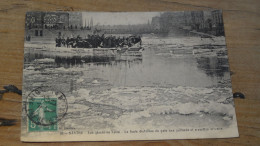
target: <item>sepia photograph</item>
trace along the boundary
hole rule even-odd
[[[22,91],[23,97],[21,141],[100,141],[133,140],[178,139],[217,138],[238,137],[237,122],[233,99],[223,20],[221,10],[208,10],[203,11],[151,12],[67,12],[63,11],[51,12],[42,12],[34,11],[26,13],[25,24],[23,82],[23,87]]]

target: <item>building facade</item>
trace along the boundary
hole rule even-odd
[[[192,20],[191,13],[190,11],[184,11],[184,19],[183,17],[185,26],[190,26],[192,24]]]
[[[207,11],[194,11],[174,12],[165,12],[158,16],[152,18],[152,22],[151,25],[155,28],[159,28],[161,32],[171,32],[172,30],[181,29],[188,31],[189,31],[193,30],[210,34],[215,35],[224,35],[224,28],[222,15],[222,11],[218,10],[211,10]]]
[[[43,17],[44,17],[42,12],[28,12],[27,11],[26,16],[25,24],[26,28],[32,29],[30,28],[43,28]]]
[[[203,11],[192,11],[191,13],[192,27],[194,29],[199,31],[204,29],[204,15]]]
[[[214,10],[211,12],[213,20],[212,19],[212,24],[213,24],[212,28],[214,31],[216,36],[217,35],[224,35],[224,25],[223,21],[222,12],[221,10]]]
[[[45,29],[50,28],[54,28],[54,27],[58,29],[63,29],[68,28],[69,24],[69,13],[65,12],[46,12],[43,17],[44,27]]]
[[[79,28],[83,27],[82,13],[80,12],[70,12],[69,15],[69,26],[72,28],[77,29],[81,29]]]
[[[66,29],[72,26],[73,29],[82,27],[82,16],[81,12],[27,12],[26,17],[26,27],[29,29],[37,28],[38,29],[42,28],[43,29]]]
[[[25,28],[27,32],[30,36],[42,36],[46,35],[48,36],[52,34],[50,33],[57,33],[54,31],[49,31],[52,30],[59,30],[76,29],[80,29],[82,26],[82,14],[79,12],[27,12],[26,15],[26,19]]]
[[[153,29],[157,31],[161,30],[160,29],[160,17],[158,16],[154,17],[153,16],[151,23],[152,30]]]

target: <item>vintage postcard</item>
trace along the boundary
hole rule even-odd
[[[238,137],[237,123],[232,93],[230,75],[222,14],[221,10],[209,10],[205,11],[153,12],[26,12],[23,79],[23,100],[22,119],[21,140],[31,142],[66,141],[102,141],[135,140],[189,139],[204,138],[219,138]]]

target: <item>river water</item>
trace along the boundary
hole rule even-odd
[[[169,37],[143,37],[143,44],[144,50],[141,57],[117,56],[92,56],[82,49],[80,53],[74,49],[52,49],[53,43],[39,49],[33,48],[25,48],[23,94],[26,95],[35,88],[46,85],[52,86],[61,91],[66,95],[68,103],[68,112],[60,124],[67,128],[87,128],[98,129],[113,128],[118,129],[131,128],[131,125],[142,127],[148,126],[159,126],[166,127],[181,126],[188,127],[194,125],[201,127],[221,127],[230,126],[235,120],[235,114],[232,97],[229,69],[224,37],[217,37],[213,40],[196,37],[170,38]],[[162,124],[161,119],[169,120]]]
[[[67,52],[55,52],[40,50],[32,50],[25,53],[30,56],[24,63],[35,61],[33,60],[51,58],[55,60],[55,61],[52,67],[57,68],[63,67],[66,69],[73,68],[86,69],[83,72],[84,76],[97,80],[97,82],[106,81],[107,83],[116,87],[125,86],[150,86],[169,87],[180,86],[205,87],[218,86],[220,81],[230,80],[227,55],[221,55],[215,54],[220,50],[226,52],[224,39],[218,39],[214,42],[209,42],[196,37],[191,38],[181,38],[177,39],[167,38],[144,38],[143,43],[144,50],[142,57],[130,57],[124,56],[123,58],[105,57],[92,57],[81,55],[73,55]],[[210,47],[215,46],[209,53],[203,54],[205,51],[194,53],[194,46],[199,45],[204,47],[210,43]],[[188,41],[193,43],[184,43],[183,40]]]

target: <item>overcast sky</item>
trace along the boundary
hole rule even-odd
[[[86,21],[86,25],[88,25],[88,21],[89,23],[92,17],[93,19],[93,24],[96,25],[126,25],[131,24],[129,25],[136,24],[147,24],[148,20],[151,22],[152,18],[152,17],[161,15],[160,14],[160,12],[115,12],[111,13],[107,12],[83,12],[82,16],[83,18],[83,25],[85,25],[85,19]]]

